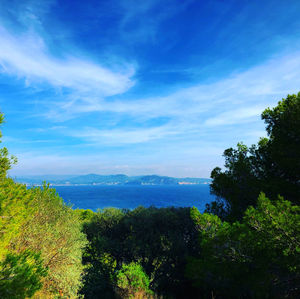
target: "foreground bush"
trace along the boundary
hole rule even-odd
[[[116,284],[117,292],[121,298],[150,298],[152,294],[149,288],[150,282],[148,277],[145,273],[142,267],[137,263],[132,263],[126,265],[124,264],[121,269],[117,272],[115,280],[116,280]]]
[[[29,251],[38,256],[41,261],[41,265],[45,271],[36,271],[43,273],[43,275],[36,275],[35,280],[40,279],[41,283],[33,283],[31,279],[27,280],[28,285],[24,284],[24,291],[34,289],[34,290],[41,289],[39,293],[42,297],[49,297],[53,296],[59,292],[71,297],[77,297],[77,292],[81,285],[81,275],[83,268],[81,260],[83,247],[86,243],[84,234],[81,231],[81,226],[77,217],[71,208],[65,204],[55,191],[47,186],[28,189],[23,185],[15,183],[10,179],[2,179],[0,183],[0,211],[1,215],[0,230],[0,261],[1,273],[5,269],[11,272],[14,264],[6,262],[8,258],[22,256]],[[25,259],[17,259],[17,263],[25,263]],[[9,277],[2,279],[8,283]],[[48,272],[45,277],[44,273]],[[33,287],[35,285],[40,287]]]

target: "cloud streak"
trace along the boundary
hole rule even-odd
[[[118,67],[118,71],[114,71],[90,61],[76,57],[66,53],[64,59],[59,59],[52,56],[49,52],[43,39],[34,33],[27,33],[20,36],[16,36],[8,32],[4,27],[0,27],[0,58],[1,72],[7,74],[21,78],[26,80],[27,85],[42,84],[48,84],[55,88],[63,89],[67,89],[69,93],[76,93],[79,98],[86,94],[90,95],[91,93],[96,94],[99,98],[119,94],[125,92],[135,84],[132,78],[135,72],[134,66],[128,66]]]
[[[134,43],[149,42],[149,41],[153,43],[157,41],[157,37],[160,23],[166,19],[170,18],[182,11],[194,1],[192,0],[187,0],[177,3],[171,0],[165,0],[164,5],[164,9],[161,8],[161,2],[158,0],[146,0],[142,1],[128,0],[118,0],[122,17],[120,21],[120,34],[123,39],[130,40]]]
[[[168,119],[167,125],[158,125],[154,128],[133,128],[127,127],[121,128],[113,128],[101,130],[97,128],[89,128],[83,131],[79,131],[76,136],[92,142],[99,140],[110,141],[114,144],[118,143],[141,143],[156,139],[161,139],[171,136],[186,134],[190,132],[200,135],[210,130],[219,130],[225,126],[260,122],[260,114],[266,107],[274,105],[289,93],[297,92],[300,85],[300,57],[299,52],[288,54],[267,61],[246,71],[238,73],[209,84],[199,84],[186,88],[180,88],[175,92],[165,96],[155,96],[147,98],[139,98],[127,100],[101,101],[90,96],[89,100],[81,103],[75,102],[68,106],[68,113],[74,116],[93,112],[112,113],[121,119],[125,116],[130,118],[141,124],[155,118],[164,117]]]

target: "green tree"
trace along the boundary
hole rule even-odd
[[[217,200],[211,204],[207,205],[206,211],[218,215],[223,219],[233,221],[242,217],[243,213],[249,205],[255,205],[257,197],[261,191],[265,192],[273,201],[280,194],[295,204],[299,204],[300,191],[300,98],[300,93],[297,95],[288,95],[286,99],[282,99],[274,109],[268,108],[262,113],[262,119],[266,122],[268,138],[262,138],[257,145],[253,145],[249,148],[240,142],[236,149],[231,148],[224,150],[225,164],[225,170],[223,171],[217,166],[211,173],[212,182],[211,187],[211,193],[217,196]]]
[[[35,292],[42,288],[42,284],[41,279],[46,276],[47,272],[43,265],[40,255],[26,250],[19,254],[15,254],[11,253],[7,254],[5,258],[0,264],[0,292],[1,298],[5,298],[9,299],[13,298],[18,299],[24,299],[33,296]]]
[[[39,293],[41,297],[51,296],[56,293],[60,292],[69,297],[76,297],[78,289],[81,287],[81,275],[83,270],[82,261],[82,253],[86,243],[86,237],[81,231],[81,224],[75,212],[68,206],[63,201],[57,194],[55,190],[46,185],[42,188],[39,187],[27,189],[25,185],[19,184],[10,179],[0,181],[0,262],[6,259],[9,254],[21,255],[28,250],[33,253],[38,254],[41,258],[43,267],[48,269],[47,276],[42,278],[42,287]]]
[[[268,108],[262,114],[262,118],[268,126],[266,128],[269,138],[268,142],[266,142],[264,151],[266,156],[264,160],[265,162],[264,172],[266,173],[265,183],[270,182],[268,186],[273,195],[281,194],[283,196],[296,204],[300,205],[300,121],[300,92],[296,95],[288,95],[287,98],[280,101],[274,109]]]
[[[42,188],[38,187],[28,189],[25,185],[20,184],[7,177],[7,171],[16,160],[14,157],[10,157],[6,148],[1,148],[0,153],[0,280],[0,298],[24,298],[34,295],[43,298],[52,298],[59,293],[70,298],[75,298],[81,285],[81,276],[83,271],[82,258],[82,253],[86,243],[86,237],[81,231],[82,225],[78,214],[62,201],[54,189],[45,184]],[[0,125],[3,121],[3,115],[0,113]],[[90,213],[86,212],[84,217],[88,217]]]
[[[211,298],[211,293],[218,297],[225,298],[295,298],[300,286],[300,208],[281,198],[272,202],[261,193],[257,202],[257,208],[249,207],[246,211],[242,221],[233,223],[223,222],[216,215],[205,214],[201,215],[198,210],[194,208],[191,213],[200,233],[201,258],[191,258],[187,268],[186,273],[202,291],[207,298]]]
[[[10,156],[6,147],[0,149],[0,180],[6,177],[7,172],[11,167],[13,163],[14,165],[17,161],[16,157],[12,156]],[[4,116],[1,112],[0,115],[0,126],[4,121]],[[2,136],[2,134],[0,130],[0,139]],[[0,141],[1,143],[1,139]]]
[[[81,231],[81,224],[77,216],[71,208],[63,202],[54,189],[44,184],[43,188],[37,187],[27,190],[27,192],[32,194],[31,206],[33,206],[33,210],[27,220],[20,228],[20,233],[10,241],[10,249],[15,252],[21,252],[28,249],[34,252],[39,252],[43,261],[43,265],[48,269],[48,274],[43,280],[43,286],[40,292],[40,296],[46,297],[59,292],[69,297],[76,298],[78,290],[81,286],[81,275],[83,270],[82,261],[82,253],[86,243],[86,239],[84,235]]]
[[[9,252],[12,242],[13,238],[17,238],[22,232],[22,228],[29,219],[33,217],[33,213],[37,208],[34,203],[34,198],[33,193],[27,190],[26,186],[21,184],[17,184],[11,179],[2,179],[0,182],[0,261],[4,259],[5,255]]]
[[[116,255],[119,261],[118,264],[120,265],[119,255],[115,254],[117,248],[118,252],[122,251],[120,242],[115,240],[116,230],[121,220],[124,216],[124,212],[121,210],[113,208],[105,208],[107,209],[100,210],[91,217],[89,212],[87,216],[84,212],[75,211],[80,214],[83,221],[83,230],[85,233],[89,242],[85,249],[83,256],[83,263],[85,266],[85,271],[83,277],[83,285],[80,293],[84,295],[84,298],[115,298],[116,296],[114,288],[114,276],[117,266]]]

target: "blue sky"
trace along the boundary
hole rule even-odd
[[[11,170],[10,175],[65,174],[80,174],[93,173],[106,174],[123,173],[131,175],[156,174],[182,177],[187,176],[208,177],[214,167],[223,165],[223,150],[241,141],[249,145],[257,142],[260,136],[265,136],[264,124],[260,119],[261,112],[268,106],[274,106],[283,96],[300,91],[300,1],[220,0],[203,1],[147,0],[140,1],[122,0],[97,1],[55,0],[0,0],[0,110],[5,114],[6,122],[3,128],[3,143],[19,160],[18,165]]]

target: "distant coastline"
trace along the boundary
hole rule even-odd
[[[206,178],[192,178],[188,177],[184,178],[177,178],[165,176],[153,175],[132,176],[128,176],[124,174],[108,175],[90,174],[85,175],[75,176],[57,176],[53,175],[49,176],[32,176],[16,177],[14,178],[17,182],[25,184],[28,186],[41,186],[45,182],[46,182],[53,186],[78,186],[93,185],[97,186],[102,185],[168,185],[189,185],[210,184],[212,179]]]

